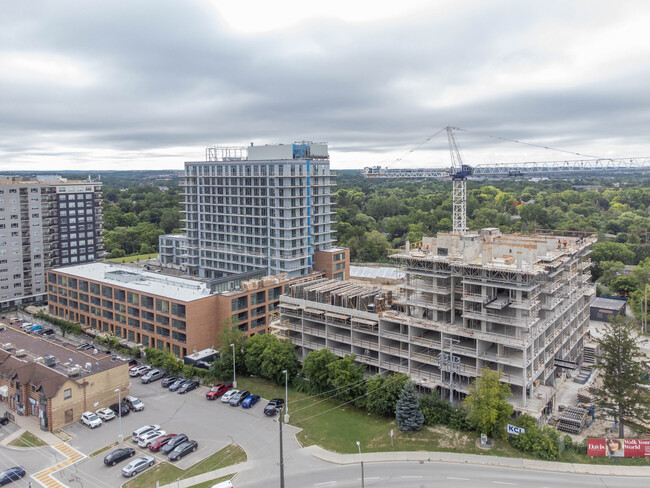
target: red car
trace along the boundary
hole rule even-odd
[[[206,398],[209,400],[214,400],[222,395],[227,391],[232,388],[232,384],[227,384],[219,383],[212,387],[206,394]]]
[[[178,434],[169,434],[159,438],[152,442],[148,445],[149,449],[153,452],[157,452],[163,446],[168,443],[171,439],[177,435]]]

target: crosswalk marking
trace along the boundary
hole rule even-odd
[[[67,486],[61,483],[52,476],[51,475],[69,466],[86,457],[85,455],[64,443],[61,443],[50,446],[68,459],[43,470],[37,473],[33,476],[38,482],[47,488],[68,488]]]

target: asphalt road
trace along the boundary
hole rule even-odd
[[[650,486],[650,478],[626,477],[607,477],[521,470],[497,467],[469,465],[463,464],[402,462],[364,464],[364,487],[426,488],[436,487],[453,488],[475,488],[480,487],[509,488],[592,488],[596,487],[611,488],[645,488]],[[361,484],[361,465],[347,465],[343,466],[328,464],[316,469],[305,469],[285,463],[285,488],[359,488]],[[274,473],[259,473],[256,480],[236,478],[234,483],[237,488],[251,488],[263,486],[279,486],[279,470]]]

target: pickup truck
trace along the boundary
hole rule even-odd
[[[213,386],[206,394],[206,399],[210,400],[214,400],[221,396],[227,391],[233,387],[231,383],[226,384],[220,383]]]

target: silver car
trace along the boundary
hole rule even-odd
[[[151,456],[142,456],[133,460],[126,465],[122,470],[122,475],[126,477],[132,477],[148,468],[154,465],[155,459]]]

